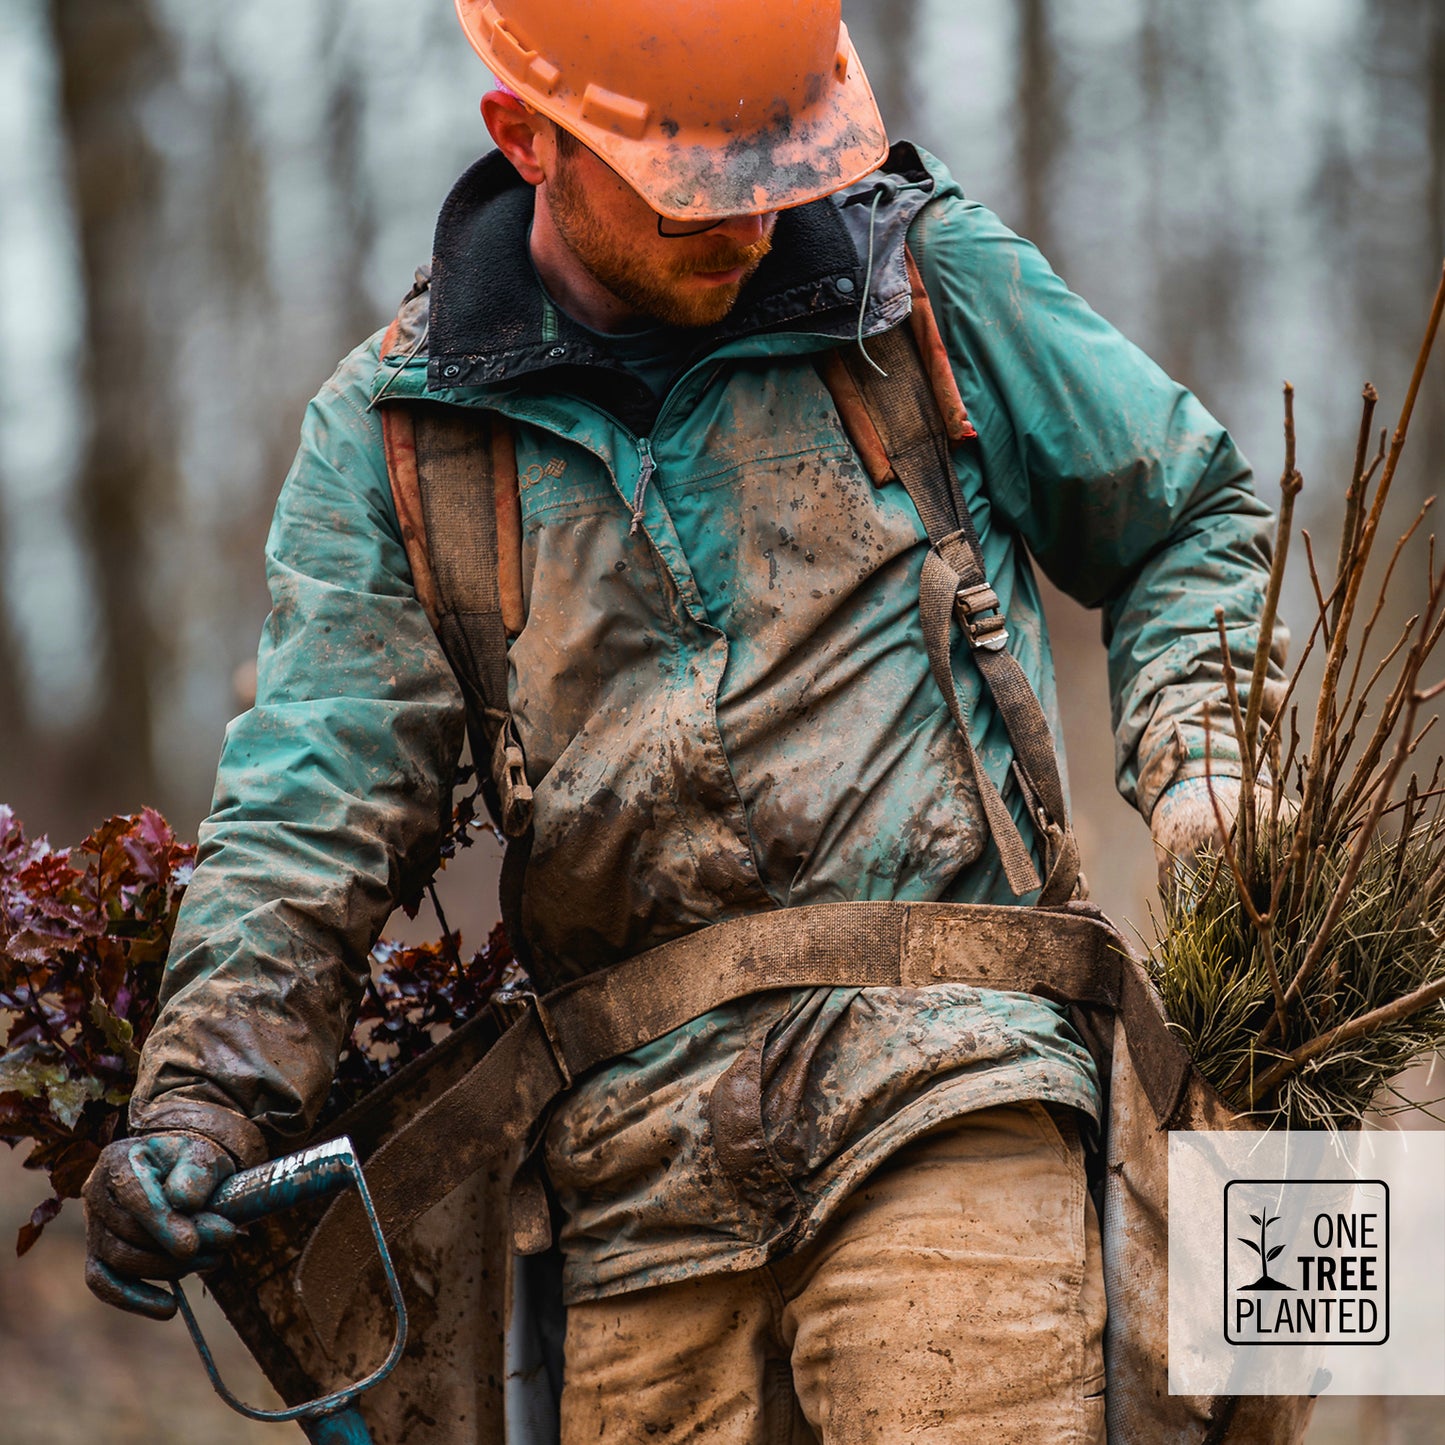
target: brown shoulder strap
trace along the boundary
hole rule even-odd
[[[464,692],[478,770],[489,760],[499,821],[509,837],[521,836],[530,821],[531,792],[510,716],[507,688],[507,640],[521,631],[525,620],[521,581],[521,529],[518,481],[512,430],[505,420],[487,411],[396,401],[381,406],[383,440],[391,489],[416,591]],[[383,340],[382,355],[387,355],[400,323],[399,317]]]
[[[1005,621],[984,569],[981,548],[951,462],[950,446],[974,436],[917,264],[908,256],[908,272],[915,296],[911,323],[869,339],[869,355],[852,346],[827,354],[818,366],[851,439],[874,481],[900,480],[915,504],[932,545],[921,576],[920,612],[931,668],[952,715],[1010,887],[1017,895],[1041,888],[1038,903],[1049,907],[1071,898],[1079,878],[1078,850],[1069,824],[1055,745],[1042,707],[1007,644]],[[1026,804],[1045,842],[1049,875],[1041,882],[1008,807],[978,759],[951,665],[952,622],[958,620],[1014,746],[1016,775]]]
[[[505,468],[511,437],[506,425],[496,425],[490,412],[417,406],[413,416],[416,467],[427,545],[439,602],[438,631],[445,648],[487,719],[489,738],[507,710],[507,631],[503,621],[498,536],[498,470]]]
[[[416,455],[416,425],[420,408],[413,403],[393,402],[380,406],[383,438],[391,490],[419,598],[435,626],[440,615],[440,603],[433,574]],[[515,637],[526,621],[521,576],[521,522],[517,467],[509,426],[499,418],[492,418],[496,434],[491,455],[495,529],[497,591],[496,604],[507,636]],[[398,315],[387,332],[380,352],[384,358],[394,350],[402,319]]]
[[[429,556],[415,452],[415,436],[412,407],[395,404],[380,407],[384,451],[391,492],[417,595],[434,629],[438,626],[440,606]],[[402,321],[399,314],[385,334],[380,353],[383,358],[393,353]]]

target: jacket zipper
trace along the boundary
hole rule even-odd
[[[649,436],[635,438],[640,464],[639,473],[632,500],[632,514],[629,535],[635,535],[642,526],[646,491],[657,470]],[[673,386],[664,400],[653,428],[659,426],[668,412],[671,402],[683,383],[704,363],[699,363],[683,374]],[[713,362],[711,374],[703,384],[704,389],[722,369],[722,363]]]
[[[642,524],[646,492],[648,485],[656,470],[656,465],[651,450],[650,439],[645,436],[637,439],[640,464],[639,473],[632,500],[632,517],[628,535],[635,535]]]

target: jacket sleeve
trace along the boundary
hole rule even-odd
[[[1159,795],[1173,782],[1205,772],[1207,713],[1210,768],[1221,777],[1242,771],[1226,698],[1215,608],[1222,607],[1230,655],[1243,687],[1252,669],[1270,560],[1272,513],[1253,491],[1251,470],[1228,434],[1201,404],[1066,287],[1035,248],[951,187],[922,213],[910,237],[978,434],[987,500],[1061,590],[1103,614],[1119,791],[1149,819]],[[1271,694],[1280,690],[1287,631],[1279,624],[1271,641]]]
[[[376,366],[376,339],[346,360],[306,412],[299,452],[280,496],[266,550],[272,608],[259,646],[257,703],[227,729],[211,813],[201,830],[198,863],[181,909],[162,989],[163,1010],[144,1050],[129,1121],[137,1131],[181,1129],[211,1137],[247,1164],[306,1134],[323,1102],[364,982],[368,952],[398,899],[431,875],[464,729],[461,696],[413,589],[387,482],[378,415],[367,410],[367,386]]]

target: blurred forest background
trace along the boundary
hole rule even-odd
[[[69,844],[107,814],[154,803],[190,838],[205,814],[219,741],[265,614],[261,546],[304,405],[342,354],[386,321],[429,251],[433,218],[452,181],[487,143],[476,104],[487,83],[443,0],[0,0],[0,793],[32,830]],[[1445,249],[1445,4],[1421,0],[844,0],[845,14],[891,129],[941,154],[967,189],[1040,245],[1066,280],[1228,421],[1274,499],[1281,462],[1280,382],[1297,385],[1305,525],[1330,536],[1352,456],[1361,383],[1375,381],[1388,419],[1397,411]],[[19,1266],[0,1238],[0,1440],[21,1442],[300,1439],[293,1429],[249,1427],[213,1401],[178,1326],[135,1325],[91,1302],[80,1288],[75,1208]],[[1076,805],[1090,879],[1105,906],[1144,927],[1153,867],[1143,826],[1115,796],[1098,621],[1054,599]],[[1445,1441],[1438,1413],[1399,1402],[1326,1402],[1310,1441]],[[1445,463],[1445,363],[1436,363],[1397,488],[1400,530]],[[493,915],[487,858],[447,884],[452,907],[472,939]],[[43,1191],[0,1157],[0,1232],[12,1230]],[[1297,569],[1288,610],[1307,617],[1307,582]]]

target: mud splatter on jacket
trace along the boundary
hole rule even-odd
[[[774,249],[722,326],[698,334],[697,351],[662,403],[545,298],[525,252],[531,194],[494,155],[464,176],[440,216],[431,295],[414,302],[395,355],[379,359],[377,338],[347,359],[310,408],[267,549],[274,606],[261,645],[257,706],[228,729],[214,805],[166,974],[167,1007],[147,1049],[131,1115],[136,1127],[196,1129],[249,1160],[304,1133],[324,1096],[372,942],[403,887],[428,869],[461,736],[461,699],[414,595],[386,480],[375,396],[497,408],[514,423],[521,485],[527,626],[511,648],[511,699],[536,796],[536,834],[524,884],[523,925],[538,977],[550,985],[721,918],[800,903],[877,898],[1009,901],[924,650],[916,611],[924,532],[901,486],[872,486],[843,434],[811,355],[906,316],[905,234],[919,262],[980,440],[955,459],[1018,659],[1053,716],[1052,662],[1026,548],[1062,588],[1103,612],[1122,790],[1147,815],[1170,782],[1202,772],[1204,713],[1220,696],[1213,609],[1222,605],[1237,667],[1252,656],[1267,563],[1266,514],[1235,446],[1202,407],[1066,289],[1034,250],[962,194],[938,161],[901,145],[878,176],[779,219]],[[908,1137],[950,1116],[1005,1099],[1040,1098],[1096,1109],[1093,1067],[1059,1011],[1035,997],[950,988],[768,994],[716,1012],[585,1080],[557,1112],[548,1135],[548,1170],[567,1212],[568,1294],[577,1298],[750,1263],[808,1237],[853,1182]],[[1029,835],[1003,729],[962,647],[954,660],[976,747]],[[642,528],[628,527],[643,468]]]

